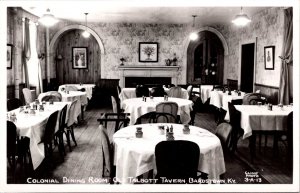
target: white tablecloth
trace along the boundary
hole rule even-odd
[[[130,177],[134,178],[153,169],[155,174],[156,171],[155,152],[155,146],[161,141],[166,140],[166,136],[160,132],[157,125],[166,125],[170,126],[170,124],[157,124],[146,124],[124,127],[114,134],[113,139],[115,147],[114,156],[114,165],[116,165],[116,179],[123,183],[130,183]],[[172,124],[174,129],[173,130],[175,140],[186,140],[196,142],[200,149],[200,156],[198,170],[207,173],[209,179],[218,179],[221,174],[225,173],[225,165],[222,147],[218,137],[206,130],[195,126],[190,126],[190,134],[186,135],[182,133],[183,125],[177,124]],[[135,133],[138,126],[142,126],[143,138],[136,138]]]
[[[262,106],[254,105],[235,105],[236,109],[241,112],[241,126],[244,131],[244,135],[243,137],[244,139],[252,135],[252,130],[286,130],[287,128],[287,117],[290,112],[292,112],[292,106],[283,106],[282,108],[274,105],[272,111],[268,110],[267,105],[260,105]]]
[[[63,88],[67,90],[68,90],[68,87],[75,87],[76,89],[80,89],[84,88],[88,99],[90,100],[92,97],[93,89],[95,86],[95,84],[80,84],[82,85],[78,84],[63,84],[65,85],[60,85],[58,91],[62,91],[61,89]]]
[[[218,108],[222,108],[227,111],[226,115],[225,116],[225,120],[229,120],[228,102],[231,102],[233,100],[243,99],[243,96],[246,94],[243,92],[242,91],[240,97],[235,91],[231,91],[231,95],[228,95],[228,91],[227,90],[224,94],[222,91],[217,91],[215,90],[210,92],[210,104]]]
[[[201,98],[203,103],[205,103],[208,99],[210,96],[210,92],[212,91],[213,87],[213,85],[202,85],[200,86],[201,92],[200,91],[201,95]]]
[[[30,147],[29,145],[33,165],[33,169],[35,169],[40,165],[43,160],[45,156],[44,149],[44,143],[41,143],[41,138],[43,137],[47,121],[49,117],[53,112],[58,111],[59,111],[56,128],[56,132],[58,130],[60,113],[63,107],[66,105],[70,106],[71,102],[56,102],[55,101],[53,105],[51,105],[47,102],[45,106],[44,105],[44,110],[45,111],[41,112],[37,109],[36,114],[25,114],[23,110],[23,112],[19,112],[20,110],[19,108],[9,112],[7,113],[11,113],[13,112],[17,115],[17,120],[14,122],[17,128],[18,137],[19,136],[24,136],[30,138]],[[68,109],[67,112],[68,114]]]
[[[155,97],[151,100],[148,96],[145,103],[142,99],[143,98],[135,98],[127,99],[122,102],[122,108],[124,109],[125,113],[130,113],[130,123],[128,123],[132,125],[135,124],[137,119],[141,116],[148,113],[156,110],[156,105],[161,102],[164,102],[164,97]],[[191,109],[192,111],[193,102],[189,100],[185,99],[168,97],[168,101],[175,102],[178,104],[178,113],[176,114],[180,115],[180,119],[182,123],[189,123],[191,119],[190,114]]]
[[[136,98],[136,91],[135,93],[136,88],[123,88],[121,91],[120,95],[119,95],[121,102],[126,99],[135,98]],[[188,91],[182,88],[182,90],[181,88],[182,92],[181,95],[183,99],[188,99],[189,97],[187,92]],[[169,89],[168,88],[164,88],[164,89],[167,94],[169,93]]]

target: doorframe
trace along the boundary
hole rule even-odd
[[[221,32],[214,28],[213,27],[205,26],[206,27],[201,27],[197,29],[194,30],[195,33],[199,33],[203,31],[209,31],[217,35],[222,43],[224,51],[224,64],[223,75],[224,75],[225,63],[225,58],[228,54],[229,56],[229,48],[225,38]],[[187,77],[187,58],[188,48],[192,39],[191,41],[188,34],[185,38],[184,43],[184,50],[182,62],[183,63],[182,68],[182,79],[184,82],[185,85],[188,82]],[[223,77],[223,83],[224,81],[224,76]]]
[[[254,93],[256,79],[256,75],[257,61],[257,37],[254,38],[256,39],[245,40],[244,42],[242,39],[239,43],[239,56],[240,56],[238,60],[239,60],[238,75],[238,88],[240,91],[241,83],[241,74],[242,58],[242,45],[249,44],[255,43],[254,44],[254,61],[253,78],[253,90],[252,90]]]

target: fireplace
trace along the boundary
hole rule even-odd
[[[125,77],[125,87],[128,88],[132,87],[134,88],[138,85],[145,85],[151,87],[155,86],[156,85],[168,85],[172,83],[171,79],[173,79],[170,77]]]
[[[145,65],[141,66],[137,65],[130,65],[126,66],[120,66],[119,68],[120,82],[120,86],[123,87],[136,87],[137,84],[143,84],[150,85],[161,84],[159,85],[166,84],[174,84],[176,85],[178,81],[178,78],[180,75],[179,71],[180,67],[178,66],[162,66],[164,65],[156,66],[149,66]]]

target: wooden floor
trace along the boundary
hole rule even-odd
[[[36,179],[56,179],[56,183],[73,184],[77,184],[108,183],[104,180],[100,180],[100,169],[101,167],[98,162],[101,155],[99,145],[100,147],[100,141],[97,118],[99,118],[101,112],[111,111],[111,108],[98,108],[85,111],[85,123],[79,125],[74,129],[77,142],[77,147],[73,144],[71,153],[67,145],[65,145],[66,153],[67,153],[63,160],[59,154],[57,148],[54,153],[54,159],[50,165],[49,162],[43,162],[39,168],[33,172],[27,172],[24,175],[24,170],[18,169],[16,181],[13,182],[10,171],[8,171],[8,183],[26,183],[29,176]],[[231,178],[235,179],[238,184],[253,183],[258,183],[256,182],[245,182],[245,171],[252,172],[257,171],[261,179],[260,183],[283,184],[287,184],[292,183],[292,174],[282,162],[285,154],[285,150],[280,151],[280,161],[278,164],[278,159],[271,156],[272,149],[268,148],[264,148],[262,152],[258,153],[258,157],[252,165],[249,161],[249,149],[247,148],[248,140],[243,140],[239,142],[238,152],[237,152],[236,156],[225,156],[226,172],[223,177],[226,179]],[[207,113],[197,113],[195,123],[195,125],[213,132],[217,125],[214,120],[213,114],[205,112]]]

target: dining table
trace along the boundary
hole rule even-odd
[[[136,88],[122,88],[122,89],[119,95],[120,99],[121,104],[125,99],[135,98],[137,97],[136,94]],[[186,99],[190,98],[189,97],[189,95],[186,89],[181,88],[181,98]],[[164,90],[168,95],[170,90],[170,89],[165,87],[164,86]],[[150,87],[149,90],[150,92]]]
[[[91,100],[93,92],[93,88],[95,87],[95,84],[64,84],[59,86],[58,91],[70,90],[74,91],[75,89],[79,90],[81,89],[85,89],[86,95],[89,100]]]
[[[195,87],[194,86],[193,91],[200,93],[201,99],[203,104],[204,103],[210,98],[210,93],[213,89],[213,85],[201,85],[199,89],[199,87]]]
[[[243,137],[244,139],[250,136],[251,136],[253,131],[276,131],[287,130],[287,120],[288,116],[293,110],[293,106],[289,105],[285,105],[281,107],[282,106],[274,105],[272,106],[272,110],[269,109],[268,105],[234,105],[237,111],[241,112],[241,127],[244,131]]]
[[[240,92],[240,94],[237,93],[239,92],[234,91],[230,91],[230,94],[228,90],[226,92],[215,90],[210,92],[210,102],[209,104],[214,106],[217,108],[221,108],[225,110],[226,111],[225,120],[229,120],[230,119],[229,117],[228,102],[232,102],[234,100],[242,100],[245,94],[245,92]]]
[[[135,98],[125,99],[121,104],[121,108],[125,110],[123,111],[126,113],[130,113],[130,120],[129,124],[132,125],[136,123],[137,119],[143,115],[156,110],[156,105],[160,103],[165,101],[164,97],[146,97],[146,102],[145,100],[144,102],[142,97],[137,97],[139,98]],[[190,122],[191,118],[190,113],[193,109],[193,103],[191,100],[179,98],[168,97],[168,101],[177,103],[178,105],[178,110],[177,115],[180,115],[180,119],[181,123],[187,124]]]
[[[154,123],[150,124],[132,125],[121,129],[113,135],[114,153],[114,158],[113,162],[116,167],[116,180],[121,183],[128,184],[133,183],[135,179],[139,176],[152,170],[154,175],[156,174],[155,147],[159,142],[167,140],[166,135],[166,128],[173,126],[174,140],[186,140],[194,142],[200,147],[200,153],[198,167],[198,171],[208,174],[208,179],[212,180],[216,180],[220,179],[220,175],[226,172],[222,147],[218,137],[206,129],[194,126],[189,126],[190,134],[184,134],[183,131],[184,125],[180,124]],[[141,127],[143,133],[141,138],[136,137],[136,127]],[[159,126],[163,126],[164,129],[160,129]]]
[[[249,145],[251,158],[251,162],[253,162],[255,156],[256,142],[256,134],[263,134],[270,133],[274,136],[274,140],[273,145],[274,152],[277,152],[278,148],[278,143],[277,134],[278,132],[287,131],[288,123],[287,124],[288,119],[288,115],[293,111],[293,107],[290,105],[279,106],[275,105],[271,107],[268,105],[234,105],[237,111],[241,112],[240,125],[244,132],[243,139],[249,139]]]
[[[72,102],[54,102],[51,105],[50,102],[46,102],[43,106],[45,110],[31,110],[35,102],[31,103],[29,108],[23,107],[23,106],[14,110],[7,112],[7,120],[13,121],[16,126],[17,130],[17,135],[20,137],[27,137],[31,140],[29,145],[32,162],[34,170],[41,164],[45,156],[44,147],[44,143],[41,141],[45,131],[46,124],[50,115],[56,111],[60,111],[59,112],[55,129],[55,133],[59,128],[59,118],[61,110],[67,105],[67,114],[65,122],[66,123],[69,112],[69,108]],[[11,119],[12,115],[15,115],[16,119]]]

